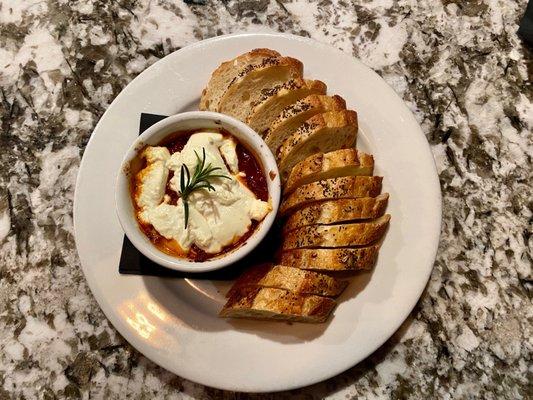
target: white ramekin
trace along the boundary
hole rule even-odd
[[[129,148],[121,165],[116,182],[116,207],[119,220],[127,237],[140,252],[153,261],[168,268],[185,272],[203,272],[216,270],[234,263],[246,255],[260,243],[270,229],[276,216],[279,204],[281,189],[278,168],[274,157],[268,147],[258,134],[247,125],[229,116],[213,112],[196,111],[183,113],[168,117],[152,126],[140,135]],[[156,248],[141,230],[136,219],[130,188],[131,180],[131,174],[137,172],[131,169],[134,161],[138,159],[138,150],[147,145],[156,145],[172,132],[187,130],[203,129],[201,128],[223,128],[232,134],[256,156],[262,167],[266,178],[269,195],[269,200],[272,206],[272,210],[259,225],[251,236],[240,247],[217,258],[201,262],[195,262],[169,255]]]

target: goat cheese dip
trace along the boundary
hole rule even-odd
[[[223,130],[205,130],[172,133],[157,146],[145,147],[139,155],[145,165],[132,179],[132,189],[137,219],[142,230],[156,247],[168,254],[199,261],[215,257],[239,247],[253,232],[259,224],[272,209],[269,199],[266,179],[258,161],[235,137]],[[187,183],[194,182],[197,170],[201,171],[214,168],[203,183],[187,194]],[[188,211],[183,203],[187,203]]]

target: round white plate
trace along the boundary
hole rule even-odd
[[[162,59],[134,79],[113,102],[99,122],[87,146],[80,168],[75,195],[74,216],[76,242],[84,273],[95,298],[116,329],[137,349],[159,365],[187,379],[221,389],[252,392],[278,391],[309,385],[336,375],[364,359],[390,337],[413,309],[430,276],[438,244],[441,219],[440,187],[433,158],[423,133],[405,104],[379,76],[355,59],[335,49],[308,39],[289,35],[247,34],[214,38],[184,48]],[[195,109],[201,92],[213,70],[223,61],[256,47],[268,47],[304,61],[306,77],[323,80],[328,86],[328,93],[337,93],[345,98],[349,107],[357,110],[360,123],[358,147],[374,155],[376,164],[375,174],[384,176],[383,191],[391,194],[388,211],[393,217],[374,271],[357,276],[339,299],[339,305],[328,323],[316,325],[253,321],[236,321],[220,319],[217,314],[224,302],[224,293],[231,283],[222,282],[119,275],[118,266],[123,236],[114,207],[114,190],[115,176],[125,151],[138,134],[139,116],[143,112],[167,115]]]

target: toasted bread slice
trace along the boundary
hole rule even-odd
[[[311,80],[295,79],[283,83],[272,88],[263,90],[261,96],[254,105],[246,121],[248,125],[263,137],[272,123],[285,107],[303,98],[313,94],[326,94],[327,87],[323,82],[316,80]]]
[[[283,250],[299,248],[322,247],[339,247],[364,246],[372,243],[380,239],[385,232],[390,220],[390,215],[387,214],[377,219],[368,222],[333,225],[310,225],[295,229],[286,233],[282,246]]]
[[[374,265],[379,251],[379,245],[371,245],[371,246],[359,248],[335,248],[297,249],[281,251],[280,262],[287,265],[307,270],[328,271],[354,271],[371,269]]]
[[[326,225],[357,220],[375,219],[383,215],[387,206],[389,194],[385,193],[375,197],[367,197],[355,199],[342,199],[330,200],[318,203],[313,203],[302,208],[290,215],[283,227],[284,233],[307,225],[322,224]]]
[[[279,57],[280,55],[277,51],[260,48],[252,50],[233,59],[222,63],[212,74],[210,79],[205,89],[203,90],[199,106],[199,110],[217,110],[219,101],[229,85],[242,69],[248,65],[260,64],[264,59],[268,58]]]
[[[311,95],[285,108],[271,125],[268,130],[265,136],[265,141],[275,156],[283,142],[307,120],[317,114],[332,111],[346,110],[346,102],[339,96]]]
[[[300,294],[314,294],[324,296],[337,296],[344,290],[348,283],[347,281],[343,281],[327,275],[319,273],[282,265],[261,264],[251,268],[243,273],[237,280],[227,294],[226,297],[231,297],[235,292],[244,287],[250,286],[267,287],[287,290],[293,293]]]
[[[292,293],[283,289],[252,287],[244,287],[232,294],[218,315],[222,317],[289,321],[298,322],[317,323],[324,322],[328,317],[337,303],[331,298],[313,295],[304,295]]]
[[[283,182],[287,179],[289,173],[292,169],[294,165],[313,154],[320,152],[327,152],[344,148],[352,147],[355,143],[358,129],[357,116],[356,112],[351,110],[343,110],[339,111],[332,111],[316,115],[305,122],[283,142],[282,146],[278,150],[277,157],[281,177]]]
[[[299,187],[293,192],[281,203],[279,211],[281,215],[286,215],[296,209],[301,208],[313,202],[332,199],[370,197],[375,197],[380,193],[382,184],[382,177],[374,176],[349,176],[351,177],[332,178],[311,183]]]
[[[368,154],[359,152],[354,148],[348,148],[325,153],[320,153],[314,154],[298,163],[292,168],[285,185],[285,194],[290,193],[298,187],[315,181],[332,178],[347,176],[364,176],[373,174],[374,162],[373,156]]]
[[[218,105],[217,111],[234,117],[245,122],[253,106],[260,98],[263,90],[272,88],[293,79],[301,78],[303,73],[303,64],[294,58],[286,57],[265,58],[260,64],[249,65],[243,68],[230,84],[221,99]]]

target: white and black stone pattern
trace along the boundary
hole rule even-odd
[[[362,60],[382,76],[406,102],[422,126],[437,161],[444,201],[441,243],[431,279],[415,310],[395,335],[372,356],[347,372],[320,384],[285,393],[249,396],[258,399],[381,398],[410,399],[531,399],[532,318],[532,154],[533,102],[531,52],[516,34],[527,0],[322,0],[173,1],[167,0],[6,0],[0,3],[0,399],[113,398],[172,399],[234,399],[236,394],[206,388],[174,376],[150,362],[125,342],[108,323],[88,288],[80,268],[73,240],[72,205],[75,180],[83,149],[99,117],[127,83],[148,66],[182,46],[220,34],[253,31],[281,31],[307,36],[330,44]]]

